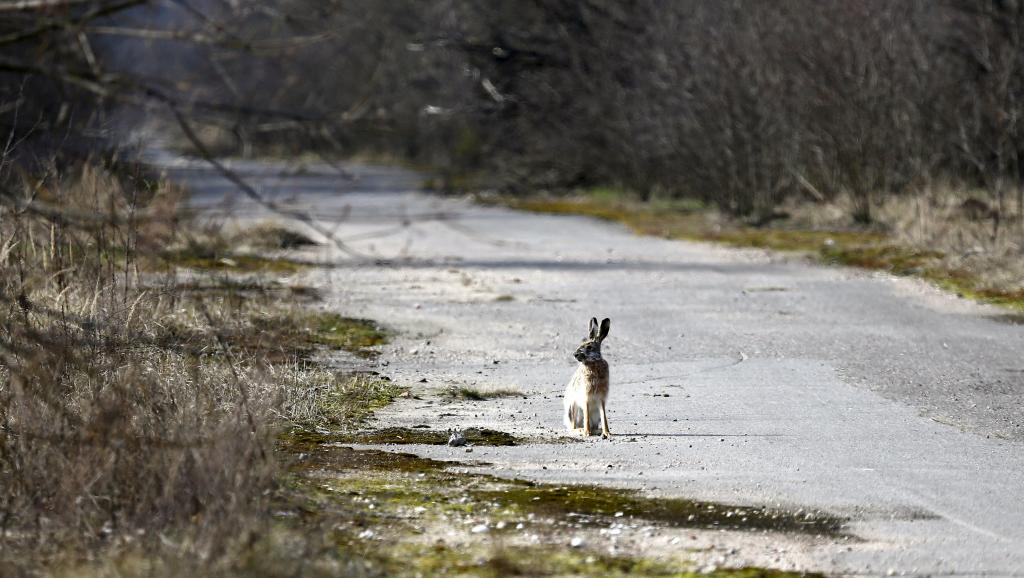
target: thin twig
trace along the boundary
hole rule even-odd
[[[319,224],[309,212],[285,207],[265,197],[239,175],[227,167],[213,156],[195,133],[188,120],[178,107],[173,104],[168,105],[186,137],[199,153],[203,160],[212,166],[223,176],[238,187],[246,196],[273,213],[300,221],[331,242],[336,248],[350,256],[361,259],[372,258],[349,247],[345,243],[335,236],[333,232]]]

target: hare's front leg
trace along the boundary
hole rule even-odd
[[[602,433],[602,437],[606,439],[610,439],[611,435],[609,430],[605,405],[605,401],[602,399],[600,406],[600,414]]]

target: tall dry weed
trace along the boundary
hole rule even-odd
[[[88,163],[68,175],[51,171],[35,178],[7,179],[0,196],[0,574],[21,572],[60,560],[86,559],[106,547],[169,551],[199,563],[214,560],[240,541],[273,480],[272,423],[279,397],[265,368],[241,351],[226,351],[217,342],[236,305],[229,299],[198,300],[179,293],[174,272],[147,271],[146,262],[190,235],[177,210],[180,193],[164,184],[153,184],[144,174],[120,172]]]

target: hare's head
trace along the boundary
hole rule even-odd
[[[610,319],[606,318],[601,322],[599,326],[596,318],[592,318],[589,327],[589,334],[588,338],[584,340],[574,353],[574,358],[580,362],[592,362],[601,360],[601,344],[609,332],[610,324]]]

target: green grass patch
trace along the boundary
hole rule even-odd
[[[319,409],[331,419],[327,423],[333,425],[344,424],[350,427],[354,424],[359,424],[369,417],[377,410],[389,406],[398,396],[409,390],[388,380],[373,376],[353,376],[346,379],[339,379],[326,393]]]
[[[325,382],[317,381],[310,383],[310,394],[305,405],[305,410],[293,419],[293,425],[282,434],[279,441],[284,446],[295,448],[302,446],[309,446],[346,439],[345,434],[357,430],[377,410],[388,406],[399,396],[407,393],[408,389],[393,383],[390,379],[371,374],[330,374]]]

